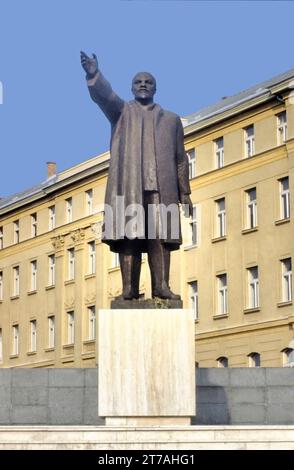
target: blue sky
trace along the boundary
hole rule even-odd
[[[163,107],[184,116],[257,83],[268,79],[294,67],[293,34],[294,2],[277,1],[136,1],[70,0],[0,0],[0,80],[3,86],[4,101],[0,106],[0,196],[7,196],[43,181],[46,177],[46,160],[56,161],[60,171],[107,150],[109,141],[109,124],[95,104],[90,100],[79,60],[79,50],[97,54],[101,69],[119,95],[125,99],[132,99],[130,88],[131,79],[138,70],[151,71],[157,79],[156,101]]]

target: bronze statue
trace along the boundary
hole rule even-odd
[[[117,96],[98,68],[98,63],[95,53],[91,58],[81,51],[81,64],[84,69],[91,98],[96,102],[111,123],[110,165],[105,198],[105,204],[112,209],[111,230],[104,232],[103,241],[110,246],[111,251],[119,253],[123,287],[122,298],[127,300],[139,298],[139,283],[142,252],[147,252],[152,284],[152,296],[164,299],[180,299],[180,296],[173,293],[169,286],[170,252],[179,248],[182,241],[180,229],[175,237],[173,233],[173,225],[179,224],[179,202],[188,208],[188,215],[192,215],[192,206],[189,181],[188,160],[184,147],[183,127],[180,118],[175,114],[163,109],[152,100],[156,91],[156,81],[150,73],[145,72],[137,73],[132,82],[132,90],[135,100],[126,102]],[[146,212],[149,207],[155,207],[155,236],[148,237],[150,221],[147,217],[132,228],[132,237],[118,231],[118,220],[123,218],[123,225],[127,226],[129,220],[127,207],[142,206]],[[163,232],[158,229],[163,226],[162,207],[176,207],[171,216],[167,218]],[[119,209],[117,201],[123,201]]]

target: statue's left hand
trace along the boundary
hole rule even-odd
[[[186,217],[192,217],[193,213],[193,204],[189,195],[190,194],[182,194],[180,198],[180,203],[182,204],[184,213]]]

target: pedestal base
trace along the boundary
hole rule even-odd
[[[194,343],[194,321],[192,311],[177,309],[145,309],[119,310],[99,310],[99,396],[98,405],[99,415],[107,418],[107,424],[118,425],[186,425],[190,424],[190,416],[195,416],[195,366]]]

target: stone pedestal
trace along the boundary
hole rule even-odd
[[[194,323],[193,314],[190,310],[174,309],[115,309],[115,310],[99,310],[99,349],[98,353],[99,371],[99,387],[98,408],[99,416],[106,417],[106,424],[116,426],[129,425],[133,426],[164,425],[190,425],[190,417],[195,415],[195,365],[194,342]]]

